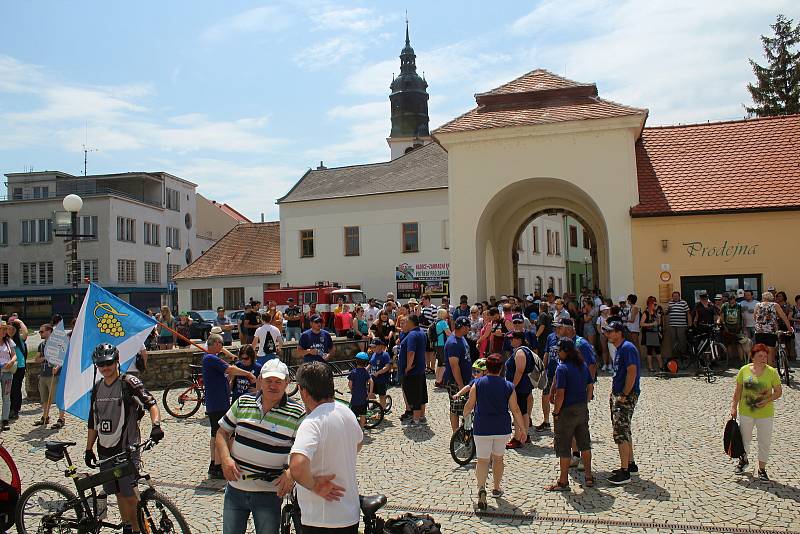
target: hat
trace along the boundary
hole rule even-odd
[[[500,301],[508,300],[508,297],[504,295],[500,297]]]
[[[407,304],[411,305],[415,305],[419,304],[419,303],[416,298],[413,297],[408,300]]]
[[[722,298],[723,298],[721,294],[716,294],[715,296],[715,300],[722,300]]]
[[[744,289],[738,289],[736,292],[736,296],[739,297],[744,297]]]
[[[603,332],[611,332],[613,331],[624,332],[624,326],[621,321],[611,321],[602,327]]]
[[[575,348],[575,344],[573,340],[569,339],[561,339],[558,344],[558,349],[561,351],[568,352],[574,349]]]
[[[379,346],[385,346],[387,345],[385,341],[380,338],[373,338],[371,342],[370,341],[370,346],[374,347]]]
[[[212,327],[209,333],[212,334],[222,334],[223,332],[222,328],[219,326],[216,326]]]
[[[771,292],[775,292],[776,290],[775,286],[771,285],[767,288],[767,291]]]
[[[524,318],[522,314],[514,314],[512,317],[512,323],[524,323]]]
[[[574,323],[572,319],[570,318],[562,318],[557,322],[556,326],[566,327],[574,327]]]
[[[464,327],[469,327],[471,326],[471,322],[469,318],[467,317],[461,316],[456,319],[454,323],[454,326],[456,329]]]
[[[476,370],[483,371],[487,370],[486,369],[486,358],[479,358],[473,363],[472,368]]]
[[[264,363],[261,369],[260,374],[261,378],[275,377],[284,380],[289,376],[289,371],[287,365],[278,358],[272,358]]]
[[[313,315],[312,315],[309,320],[311,322],[316,322],[321,323],[322,321],[321,317],[317,314]]]
[[[224,307],[220,306],[216,308],[216,310],[217,312],[222,311],[226,310],[225,309]]]
[[[363,352],[359,352],[355,355],[355,359],[363,361],[367,361],[370,359],[369,355],[365,352],[361,351]]]
[[[526,301],[531,302],[535,301],[534,300],[534,297],[532,295],[528,295],[526,298]]]
[[[529,318],[530,321],[536,321],[538,318],[538,314],[535,312],[531,312]]]
[[[287,302],[294,302],[294,299],[292,297],[288,297],[290,298],[287,298]]]
[[[707,291],[703,290],[701,292],[700,290],[699,297],[701,298],[706,297],[704,298],[708,298],[708,294]]]
[[[509,334],[510,339],[515,339],[526,340],[526,337],[524,332],[516,331],[514,331]]]
[[[599,309],[601,313],[602,312],[605,311],[610,310],[610,307],[604,304],[602,304]]]
[[[627,302],[627,297],[625,296],[620,296],[619,298],[618,296],[617,302]]]

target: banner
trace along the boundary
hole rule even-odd
[[[64,322],[62,319],[55,327],[46,341],[44,355],[46,361],[54,367],[58,367],[62,365],[66,354],[69,342],[69,338],[64,328]]]
[[[434,298],[440,298],[449,295],[449,263],[422,263],[410,264],[404,263],[397,266],[395,275],[397,286],[396,296],[400,299],[419,298],[426,292]]]

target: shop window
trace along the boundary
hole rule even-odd
[[[209,287],[208,289],[191,289],[191,308],[194,310],[204,310],[212,308],[212,291]]]

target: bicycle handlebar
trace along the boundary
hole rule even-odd
[[[112,463],[123,459],[128,460],[130,459],[131,455],[137,452],[151,450],[157,442],[149,438],[140,444],[131,445],[123,452],[105,459],[93,462],[93,467],[98,468],[109,463]]]

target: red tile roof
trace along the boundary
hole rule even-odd
[[[631,216],[675,215],[749,210],[758,211],[800,209],[800,115],[785,116],[703,124],[645,128],[636,146],[638,185],[640,203],[631,209]]]
[[[174,280],[200,279],[217,277],[275,275],[281,273],[280,246],[280,223],[276,221],[260,223],[243,223],[235,226],[192,263],[174,275]]]
[[[447,133],[492,128],[499,128],[634,115],[647,115],[647,110],[626,106],[599,98],[595,84],[580,83],[559,76],[542,69],[537,69],[501,86],[484,93],[475,95],[478,106],[436,129],[433,134]]]
[[[226,203],[220,203],[211,199],[211,203],[239,223],[247,223],[251,222],[246,216],[242,214]]]

